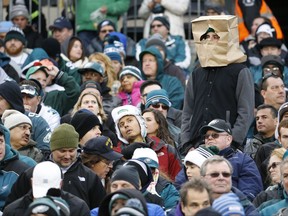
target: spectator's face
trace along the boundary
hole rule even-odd
[[[5,155],[5,148],[6,150],[5,145],[5,139],[4,135],[0,135],[0,161],[2,161],[4,159]]]
[[[53,159],[57,165],[58,164],[61,167],[69,167],[75,160],[76,162],[77,154],[77,149],[75,148],[61,148],[63,149],[58,149],[53,151],[52,154]]]
[[[93,95],[89,94],[84,96],[83,97],[81,101],[80,108],[81,109],[87,109],[94,113],[96,115],[100,114],[99,113],[99,107],[97,99]]]
[[[181,202],[181,209],[185,216],[186,215],[193,216],[200,210],[208,207],[211,205],[208,192],[204,189],[202,192],[194,190],[195,189],[188,189],[187,193],[186,200],[187,205],[185,206],[183,202]]]
[[[26,94],[22,94],[23,102],[25,110],[36,113],[37,108],[41,101],[41,97],[39,96],[33,96]]]
[[[275,155],[271,156],[269,161],[268,168],[269,169],[267,169],[270,175],[271,180],[273,184],[276,184],[281,182],[281,181],[280,164],[282,160],[279,157]]]
[[[152,104],[148,107],[156,110],[159,110],[164,116],[166,119],[169,107],[166,105],[162,103],[154,103],[156,104]]]
[[[254,36],[255,36],[256,30],[258,27],[260,25],[266,21],[262,18],[260,17],[256,18],[255,18],[252,23],[251,28],[251,35]]]
[[[112,193],[121,189],[136,189],[132,184],[126,181],[122,180],[117,180],[112,182],[110,187],[111,191],[111,193]],[[140,185],[140,182],[139,183]]]
[[[135,116],[129,115],[130,116],[125,116],[121,118],[118,124],[118,125],[120,132],[124,139],[125,139],[130,143],[132,143],[136,141],[143,142],[143,139],[141,135],[141,130],[138,121]]]
[[[277,77],[270,77],[266,79],[267,89],[265,90],[261,90],[261,95],[263,96],[265,105],[266,104],[269,104],[273,106],[277,109],[284,103],[285,103],[286,97],[285,87],[282,79]]]
[[[151,25],[151,31],[152,35],[156,33],[160,33],[164,39],[165,38],[168,36],[169,32],[169,31],[165,26],[164,24],[163,26],[163,23],[157,20],[156,20],[152,22]]]
[[[186,174],[188,178],[188,180],[190,180],[194,177],[200,177],[200,168],[195,164],[191,162],[187,161],[185,165],[186,170]]]
[[[24,46],[22,42],[20,40],[16,39],[12,39],[8,41],[7,41],[5,45],[5,51],[6,51],[8,55],[13,56],[15,56],[21,53],[24,48]]]
[[[218,42],[220,38],[215,32],[208,32],[205,37],[204,39],[210,41],[214,42]]]
[[[260,43],[263,39],[268,38],[272,37],[271,36],[269,33],[263,32],[261,32],[256,35],[257,39],[257,42]]]
[[[52,33],[52,37],[56,39],[60,44],[64,42],[67,39],[73,35],[73,30],[71,29],[69,30],[68,28],[64,28],[62,29],[53,29]]]
[[[98,89],[94,88],[88,88],[84,89],[81,93],[82,94],[91,93],[95,94],[100,102],[102,102],[102,98],[101,94]]]
[[[83,83],[90,80],[100,83],[104,82],[103,81],[103,77],[98,73],[92,70],[88,70],[84,72],[82,76],[82,79]]]
[[[277,76],[282,78],[283,77],[282,73],[280,69],[277,65],[267,63],[269,64],[265,65],[263,69],[262,68],[263,74],[264,77],[267,74],[272,73],[276,75]]]
[[[104,179],[105,179],[110,170],[113,168],[113,162],[111,161],[109,161],[105,159],[102,160],[95,164],[94,165],[92,169],[98,176],[99,178]]]
[[[278,139],[282,146],[286,149],[288,149],[288,128],[282,127],[280,129],[280,133]]]
[[[150,85],[144,88],[143,91],[142,95],[141,96],[141,103],[144,105],[146,102],[146,98],[148,93],[154,90],[160,90],[161,88],[159,85],[155,84],[151,85]]]
[[[281,52],[281,49],[277,48],[279,47],[273,46],[264,46],[260,51],[262,56],[273,55],[280,56]]]
[[[112,62],[112,65],[115,73],[118,77],[118,74],[121,70],[122,69],[122,65],[119,61],[115,60],[110,61]]]
[[[129,74],[125,75],[123,75],[120,80],[122,89],[123,89],[123,91],[127,93],[131,93],[133,89],[133,84],[139,80],[134,76]]]
[[[78,61],[82,56],[83,50],[83,48],[81,42],[79,40],[75,40],[77,41],[74,41],[74,43],[71,49],[69,54],[70,58],[71,61],[74,62]]]
[[[40,82],[41,85],[43,90],[46,88],[47,84],[47,77],[45,73],[46,72],[41,71],[43,70],[39,70],[37,71],[31,75],[30,74],[29,79],[34,79]]]
[[[287,194],[288,190],[288,165],[287,163],[282,167],[281,176],[283,185],[286,192]]]
[[[113,202],[111,210],[111,216],[115,216],[118,210],[125,206],[127,200],[125,199],[117,199],[117,200]]]
[[[107,25],[105,26],[103,26],[99,32],[99,38],[101,41],[105,41],[104,40],[107,34],[111,33],[112,32],[116,30],[112,27],[114,26]]]
[[[28,19],[26,17],[22,16],[17,16],[12,19],[13,24],[18,26],[21,30],[25,29],[28,24]]]
[[[0,115],[1,117],[5,110],[6,110],[11,108],[10,104],[0,95]]]
[[[102,133],[100,129],[100,126],[98,125],[96,125],[86,133],[80,140],[80,143],[83,147],[85,143],[90,139],[100,136]]]
[[[218,147],[219,150],[222,150],[230,146],[230,145],[232,141],[232,136],[230,135],[226,132],[219,132],[212,130],[208,130],[204,136],[205,142],[205,146],[207,147],[214,146]]]
[[[143,115],[144,118],[147,126],[147,134],[151,136],[157,136],[157,132],[159,128],[159,124],[156,122],[154,114],[151,112],[145,112]]]
[[[231,176],[232,174],[227,163],[223,161],[218,163],[213,163],[207,164],[206,171],[204,178],[204,179],[208,184],[211,188],[213,195],[214,198],[221,196],[223,194],[230,192],[232,185],[232,181]]]
[[[273,135],[274,134],[277,123],[277,118],[272,116],[271,109],[267,108],[266,109],[262,109],[256,112],[256,125],[258,133],[259,133],[265,137],[269,137]]]
[[[155,56],[148,53],[144,55],[142,59],[142,69],[147,78],[148,79],[155,80],[157,75],[157,60]]]
[[[14,149],[16,149],[16,150],[24,146],[27,146],[29,142],[32,128],[31,125],[24,123],[10,129],[10,142]]]

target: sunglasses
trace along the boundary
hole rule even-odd
[[[205,139],[209,139],[210,135],[213,139],[216,139],[220,137],[221,136],[227,136],[228,134],[213,133],[211,134],[205,134],[204,137]]]
[[[154,24],[156,25],[151,25],[151,27],[152,29],[156,27],[159,28],[163,26],[163,24]]]
[[[156,109],[160,108],[160,106],[163,110],[167,110],[170,108],[168,106],[161,104],[157,103],[159,104],[152,104],[151,106]]]
[[[280,165],[281,162],[273,162],[269,167],[268,165],[268,170],[272,169],[271,168],[275,169],[278,165]]]
[[[110,33],[114,31],[114,30],[109,29],[107,30],[101,30],[100,33],[108,33],[106,32]]]
[[[222,173],[218,172],[213,172],[215,173],[206,174],[206,176],[210,176],[212,178],[216,178],[220,176],[220,173],[224,178],[228,178],[231,177],[231,173],[227,172],[220,172]]]

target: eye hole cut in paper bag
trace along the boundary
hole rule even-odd
[[[239,46],[238,20],[236,16],[230,15],[219,15],[215,16],[200,16],[199,18],[192,20],[192,31],[194,39],[196,50],[200,63],[202,67],[217,67],[226,66],[232,63],[240,63],[245,62],[247,57],[241,50]],[[213,41],[205,40],[200,41],[201,36],[204,35],[209,28],[215,29],[215,33],[221,38],[217,42]]]

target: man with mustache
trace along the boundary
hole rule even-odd
[[[8,109],[6,110],[5,110],[2,116],[2,121],[5,127],[10,130],[10,143],[13,149],[18,151],[21,154],[30,157],[36,161],[37,162],[39,162],[43,160],[43,155],[40,150],[36,147],[36,142],[31,139],[32,123],[29,117],[22,113],[16,110]]]

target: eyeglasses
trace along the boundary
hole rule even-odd
[[[227,172],[220,172],[222,173],[218,172],[214,172],[214,173],[207,174],[204,176],[210,176],[212,178],[217,178],[221,175],[220,174],[225,178],[227,178],[231,177],[231,173]]]
[[[204,137],[205,139],[209,139],[210,135],[213,139],[216,139],[220,137],[221,136],[228,136],[228,134],[214,133],[210,133],[212,134],[205,134]]]
[[[100,161],[106,164],[106,165],[110,167],[113,166],[114,161],[110,161],[108,160],[104,159]]]
[[[281,162],[273,162],[269,167],[268,165],[268,170],[272,169],[271,168],[275,169]]]
[[[275,66],[275,67],[270,68],[268,67],[263,68],[263,72],[266,73],[271,73],[276,72],[276,74],[279,74],[277,72],[280,72],[280,68]]]
[[[151,25],[151,27],[152,29],[156,27],[159,28],[163,26],[163,24],[154,24],[156,25]]]
[[[160,106],[163,110],[167,110],[170,108],[167,106],[162,104],[156,103],[158,104],[152,104],[151,106],[156,109],[160,108]]]
[[[108,33],[106,32],[110,33],[114,31],[115,30],[110,29],[106,30],[108,29],[104,30],[106,29],[102,30],[101,29],[100,33]]]

